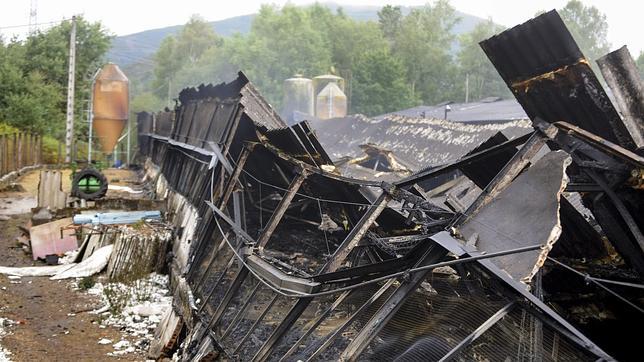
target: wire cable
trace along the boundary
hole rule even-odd
[[[404,271],[394,273],[352,285],[314,293],[304,293],[284,288],[274,286],[271,282],[266,280],[255,272],[245,261],[227,237],[217,217],[218,216],[212,215],[216,225],[228,246],[241,264],[248,269],[251,274],[273,291],[285,297],[300,298],[308,298],[329,295],[358,288],[397,277],[403,276],[422,271],[431,270],[440,267],[455,265],[483,259],[487,259],[505,255],[520,253],[539,249],[543,247],[542,245],[535,245],[486,254],[482,254],[433,264],[409,269]]]
[[[330,203],[347,205],[365,207],[371,207],[373,204],[338,200],[334,200],[316,197],[298,192],[295,192],[296,195],[313,200],[320,202],[325,202]],[[281,191],[288,192],[289,190],[285,188],[263,181],[258,178],[246,170],[242,168],[242,172],[252,179],[258,183]],[[407,211],[428,211],[423,208],[415,208],[405,207],[401,206],[386,206],[389,208],[394,210]],[[230,157],[228,158],[235,167],[237,166],[236,162]]]
[[[20,28],[33,26],[48,25],[58,23],[63,23],[61,22],[72,20],[67,18],[68,19],[63,19],[54,21],[44,22],[32,24],[12,25],[8,26],[4,26],[0,27],[0,30],[12,29],[16,28]]]
[[[644,314],[644,309],[643,309],[627,299],[611,289],[607,287],[600,282],[594,278],[571,267],[553,258],[548,257],[548,261],[549,260],[569,271],[570,271],[584,278],[584,280],[589,281],[595,284],[606,291],[635,309]]]

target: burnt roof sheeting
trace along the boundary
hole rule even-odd
[[[270,144],[294,156],[301,161],[317,166],[326,165],[333,165],[333,163],[312,132],[309,124],[305,121],[286,128],[265,131],[265,134]]]
[[[174,112],[172,111],[166,111],[160,112],[155,114],[155,133],[160,136],[165,137],[169,137],[172,133],[173,126]]]
[[[447,119],[451,121],[470,123],[469,122],[485,123],[494,122],[505,122],[515,120],[528,119],[528,117],[519,103],[514,99],[487,98],[476,102],[460,103],[449,103],[450,110],[447,114]],[[429,118],[441,119],[445,118],[445,109],[446,103],[430,106],[419,106],[375,117],[377,119],[384,118],[393,115],[412,117]]]
[[[518,120],[502,123],[466,124],[437,119],[416,118],[393,115],[378,119],[370,119],[360,115],[341,118],[311,121],[311,125],[315,130],[320,142],[329,153],[332,159],[337,160],[347,156],[353,158],[364,154],[360,146],[366,144],[372,144],[382,149],[392,151],[397,158],[413,172],[417,171],[425,167],[441,165],[460,158],[498,132],[503,132],[507,138],[512,139],[532,131],[530,122],[526,120]]]
[[[492,155],[485,160],[485,162],[468,164],[461,167],[460,170],[480,188],[485,188],[493,179],[503,167],[503,166],[509,162],[516,152],[515,148],[503,150]],[[502,143],[508,140],[503,134],[499,132],[466,155],[467,156],[480,152]]]
[[[564,120],[629,149],[634,149],[633,140],[607,95],[557,12],[553,10],[481,42],[481,46],[504,80],[531,119],[539,117],[548,122],[552,122]]]
[[[181,91],[179,95],[180,106],[177,110],[177,118],[172,134],[172,139],[199,147],[205,147],[206,143],[210,141],[221,144],[236,125],[242,110],[256,125],[271,129],[277,129],[286,127],[286,125],[273,110],[243,73],[239,72],[237,77],[233,82],[214,85],[201,85],[195,88],[187,88]]]
[[[138,145],[139,149],[143,150],[146,155],[148,150],[150,146],[149,135],[154,133],[154,125],[153,114],[146,112],[140,112],[136,114],[137,118]]]

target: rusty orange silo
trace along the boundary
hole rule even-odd
[[[108,154],[112,153],[117,142],[127,123],[129,114],[129,83],[128,79],[116,64],[107,63],[96,76],[93,91],[93,126],[96,136],[99,140],[102,146],[102,150]]]

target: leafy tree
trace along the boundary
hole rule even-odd
[[[379,26],[384,36],[392,43],[394,43],[400,30],[403,17],[400,5],[398,6],[386,5],[378,12]]]
[[[394,54],[398,56],[403,62],[407,71],[407,78],[411,88],[413,96],[421,98],[424,103],[433,104],[450,98],[453,92],[454,82],[450,75],[455,72],[450,50],[455,37],[452,33],[452,29],[459,20],[455,15],[455,11],[446,0],[438,0],[433,6],[428,4],[421,8],[412,10],[402,21],[400,29],[393,47]]]
[[[464,83],[467,76],[469,87],[469,95],[468,100],[475,100],[490,96],[509,96],[510,92],[500,76],[479,45],[479,42],[501,32],[504,28],[496,24],[491,19],[480,23],[470,32],[462,35],[459,38],[460,49],[457,57],[460,68],[460,75],[457,80]]]
[[[573,37],[586,57],[594,64],[595,60],[609,52],[610,45],[607,38],[608,25],[605,14],[601,13],[595,6],[586,6],[579,0],[569,0],[565,7],[558,11],[562,19],[570,31]]]
[[[411,90],[405,79],[405,70],[401,61],[391,56],[387,50],[382,49],[365,52],[358,60],[355,69],[353,80],[353,93],[352,112],[361,113],[372,116],[411,107],[415,105]]]
[[[22,79],[24,83],[20,89],[14,89],[5,98],[1,116],[7,123],[23,130],[53,136],[62,136],[62,131],[64,127],[63,118],[52,116],[60,113],[60,104],[64,97],[57,86],[47,82],[41,74],[37,72],[32,72],[27,76]]]
[[[66,21],[45,31],[38,32],[30,36],[24,41],[12,40],[7,44],[0,45],[0,118],[18,128],[60,137],[63,135],[66,104],[69,38],[71,27],[71,21]],[[91,78],[101,61],[110,44],[110,36],[100,23],[89,23],[81,17],[76,17],[77,26],[75,112],[77,119],[85,118],[83,109],[89,96]],[[87,123],[76,121],[76,129],[82,133]]]
[[[202,82],[219,82],[235,75],[238,70],[244,71],[267,99],[278,109],[281,105],[283,80],[299,73],[308,75],[328,72],[332,64],[332,48],[329,43],[327,32],[322,30],[333,16],[328,9],[317,6],[302,8],[291,5],[287,5],[280,9],[274,6],[263,5],[254,20],[249,35],[238,34],[226,39],[221,47],[215,51],[209,50],[194,64],[184,66],[177,74],[178,84],[185,85],[197,85]],[[315,19],[312,14],[317,14]]]
[[[155,56],[155,79],[153,86],[157,95],[164,98],[169,92],[176,93],[175,89],[181,89],[171,85],[176,74],[186,65],[194,65],[210,48],[215,48],[221,44],[221,40],[216,34],[210,24],[197,15],[193,15],[191,18],[176,36],[168,36],[162,42]]]
[[[641,51],[636,61],[636,64],[638,68],[640,73],[640,77],[644,79],[644,51]]]
[[[379,28],[377,23],[370,21],[356,21],[341,14],[333,17],[333,24],[326,30],[332,53],[332,62],[335,68],[341,72],[353,69],[356,59],[367,52],[389,49],[388,43]]]
[[[154,94],[150,92],[145,92],[138,95],[131,99],[130,104],[130,111],[133,113],[137,113],[142,111],[146,111],[151,112],[161,110],[165,106],[165,102]]]
[[[72,26],[71,21],[68,20],[43,32],[39,31],[28,37],[24,44],[26,60],[24,70],[25,72],[40,71],[47,80],[66,87],[67,83],[69,40]],[[77,90],[88,90],[91,78],[96,70],[101,64],[104,55],[110,47],[112,36],[103,26],[100,22],[90,23],[82,17],[76,17],[76,78]]]

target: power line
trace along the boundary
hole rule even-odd
[[[594,283],[594,284],[635,309],[644,314],[644,309],[629,300],[625,297],[621,295],[613,290],[605,286],[598,278],[594,278],[571,267],[551,257],[546,257],[551,261],[563,268],[569,271],[574,273],[583,278],[587,281]],[[604,282],[611,282],[615,283],[614,281],[610,281],[602,280]],[[639,288],[641,286],[635,286]],[[622,283],[623,285],[627,283]],[[631,286],[630,284],[626,286]]]
[[[72,20],[68,18],[66,18],[61,20],[46,22],[30,24],[15,25],[7,26],[0,27],[0,30],[12,29],[17,28],[21,28],[33,26],[48,25],[56,23],[63,23],[61,22]]]

